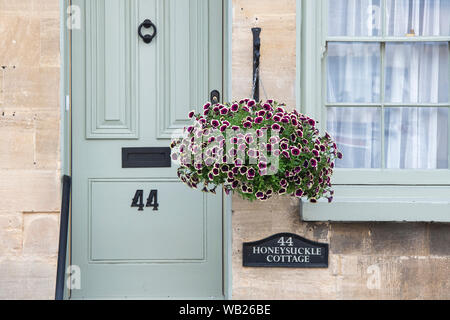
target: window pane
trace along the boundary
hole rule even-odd
[[[387,35],[392,36],[406,36],[410,35],[421,36],[450,36],[450,0],[387,0]]]
[[[348,103],[371,103],[380,101],[380,43],[328,43],[327,74],[328,102],[335,103],[347,102]]]
[[[386,46],[386,77],[385,81],[386,85],[386,102],[406,103],[445,103],[449,101],[449,54],[448,43],[388,43]]]
[[[353,108],[333,107],[328,109],[328,131],[336,140],[339,149],[344,155],[343,159],[336,162],[336,167],[341,168],[381,168],[381,134],[380,130],[381,108]]]
[[[401,108],[385,108],[385,159],[387,168],[398,169],[448,169],[448,108],[431,108],[403,107]]]
[[[377,36],[381,35],[381,11],[380,0],[328,0],[329,5],[328,18],[329,36]]]

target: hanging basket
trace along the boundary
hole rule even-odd
[[[178,177],[191,188],[198,188],[205,192],[215,193],[218,186],[222,186],[226,193],[236,192],[245,199],[265,201],[275,195],[290,195],[294,197],[307,199],[312,202],[324,197],[332,202],[331,178],[336,158],[342,158],[342,154],[338,151],[336,144],[328,133],[320,137],[316,121],[296,111],[289,112],[285,110],[285,106],[272,100],[260,104],[248,98],[232,104],[214,104],[208,103],[204,105],[202,114],[196,114],[193,110],[188,117],[196,121],[185,129],[182,137],[175,139],[172,143],[172,159],[179,164]]]

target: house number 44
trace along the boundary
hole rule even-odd
[[[144,191],[142,190],[137,190],[134,197],[132,201],[131,207],[137,207],[139,212],[144,210]],[[147,200],[145,207],[153,207],[153,211],[157,211],[159,206],[158,201],[158,191],[156,190],[151,190],[151,191]]]

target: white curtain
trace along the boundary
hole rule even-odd
[[[385,103],[397,103],[402,107],[386,107],[383,111],[377,107],[340,107],[330,108],[328,112],[328,130],[336,138],[345,158],[337,163],[337,167],[352,168],[381,168],[381,135],[384,134],[384,161],[387,168],[412,169],[425,169],[448,168],[448,108],[440,107],[411,107],[413,103],[433,104],[449,102],[449,52],[448,43],[405,43],[387,43],[385,57]],[[328,103],[354,103],[381,103],[381,59],[379,43],[330,43],[328,50],[327,73]],[[450,35],[450,0],[387,0],[387,31],[389,35],[404,36],[413,29],[416,35]],[[373,11],[376,1],[361,1],[359,6],[352,0],[334,0],[330,2],[330,23],[334,24],[336,36],[375,35],[377,31],[361,28],[363,24],[354,22],[370,19],[360,13]],[[381,122],[384,118],[384,132],[381,132]],[[371,7],[363,9],[362,4]]]
[[[329,21],[328,26],[329,32],[329,36],[377,36],[381,35],[381,0],[331,0],[329,3]]]
[[[417,36],[446,36],[450,35],[450,0],[387,0],[387,35],[392,36],[404,36],[408,34],[413,34]]]

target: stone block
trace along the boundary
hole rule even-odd
[[[0,198],[2,201],[0,209],[0,213],[17,212],[58,212],[60,209],[60,180],[58,172],[55,170],[0,170],[0,175],[3,179],[0,179]]]
[[[406,255],[420,255],[424,256],[429,254],[428,232],[426,223],[372,223],[369,227],[370,229],[371,249],[374,254],[403,256]]]
[[[10,14],[2,12],[2,8],[0,3],[0,65],[10,67],[15,66],[19,68],[38,66],[40,58],[40,17],[36,16],[19,14]],[[25,1],[7,1],[11,3],[22,3]]]
[[[261,27],[261,63],[260,70],[261,80],[269,98],[284,102],[291,108],[295,107],[296,52],[296,0],[288,0],[272,1],[268,0],[233,0],[233,32],[232,36],[233,48],[233,70],[239,70],[233,73],[233,99],[241,99],[251,96],[252,83],[253,39],[251,27]],[[262,86],[260,86],[260,99],[266,99]]]
[[[24,119],[8,114],[10,115],[0,115],[0,150],[4,150],[0,154],[0,169],[18,169],[23,168],[31,169],[34,167],[35,157],[35,132],[32,120]]]

